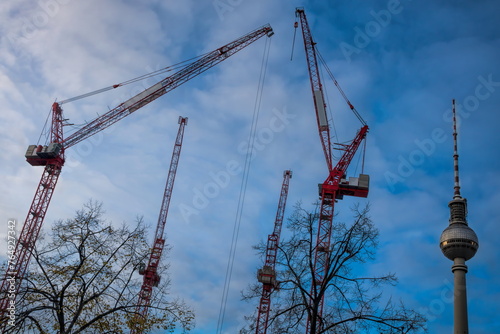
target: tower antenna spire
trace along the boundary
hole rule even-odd
[[[459,198],[461,197],[460,193],[459,170],[459,164],[458,157],[459,159],[458,150],[458,143],[457,139],[458,135],[457,128],[456,109],[455,100],[454,98],[452,101],[453,124],[453,129],[454,151],[454,156],[453,154],[454,162],[454,198]]]

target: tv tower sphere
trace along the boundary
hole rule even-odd
[[[448,259],[453,260],[456,258],[462,258],[466,261],[470,259],[475,255],[479,245],[478,242],[478,238],[475,232],[467,225],[463,223],[452,223],[442,233],[440,239],[440,247],[442,252]]]

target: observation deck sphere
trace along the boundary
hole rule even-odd
[[[467,224],[455,223],[449,225],[442,233],[440,239],[440,247],[443,253],[448,259],[453,260],[456,258],[462,258],[467,261],[474,256],[479,246],[478,242],[478,238],[476,234]]]

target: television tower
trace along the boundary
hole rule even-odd
[[[461,197],[460,192],[457,140],[457,126],[455,104],[455,99],[452,103],[453,119],[454,161],[454,194],[453,198],[449,203],[450,213],[449,226],[442,233],[440,239],[440,246],[441,250],[446,257],[454,262],[452,266],[452,271],[454,275],[454,334],[469,334],[468,323],[467,301],[466,290],[466,275],[468,267],[465,262],[474,256],[479,246],[476,233],[469,227],[466,219],[467,213],[467,200]]]

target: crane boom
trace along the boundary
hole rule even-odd
[[[163,251],[165,243],[164,231],[168,214],[168,211],[176,174],[181,151],[184,132],[184,129],[187,124],[187,118],[179,117],[179,128],[174,146],[163,198],[156,228],[154,243],[152,249],[147,266],[139,268],[139,272],[143,277],[143,281],[136,308],[136,313],[141,317],[135,322],[135,326],[131,332],[133,334],[145,332],[140,324],[147,320],[147,316],[150,304],[153,287],[158,285],[160,281],[160,276],[157,271]]]
[[[64,139],[63,134],[63,125],[64,121],[60,104],[54,103],[52,107],[51,140],[49,146],[35,145],[30,145],[25,155],[27,162],[34,166],[44,166],[44,170],[26,219],[16,244],[11,260],[9,260],[6,272],[0,288],[0,320],[5,320],[9,303],[14,303],[21,282],[28,267],[34,245],[40,231],[64,162],[64,153],[66,149],[84,140],[109,126],[203,72],[226,59],[265,35],[269,37],[273,36],[273,30],[269,25],[265,25],[207,54],[156,84],[121,104],[117,107],[98,117]]]
[[[332,152],[330,134],[330,129],[326,112],[326,106],[316,54],[315,45],[307,20],[304,9],[302,8],[296,8],[296,14],[300,19],[307,64],[315,109],[320,138],[328,168],[331,172],[333,165]]]
[[[66,138],[63,145],[67,148],[72,146],[107,127],[153,101],[203,72],[216,65],[265,35],[269,37],[273,34],[272,29],[268,24],[234,41],[208,53],[194,62],[187,65],[172,75],[164,79],[114,108],[97,118]]]
[[[259,269],[257,276],[258,279],[263,285],[262,293],[258,310],[256,325],[256,334],[263,334],[267,333],[269,315],[271,300],[271,293],[277,288],[278,284],[276,280],[276,274],[275,270],[276,260],[280,237],[284,214],[288,193],[289,181],[292,176],[292,172],[290,170],[286,170],[283,175],[284,179],[282,184],[276,217],[274,225],[273,233],[268,236],[265,263],[262,269]]]
[[[300,19],[313,97],[319,132],[323,149],[327,162],[329,174],[326,180],[320,186],[320,210],[317,235],[312,270],[311,298],[306,327],[306,333],[319,333],[322,327],[324,303],[324,293],[318,292],[326,289],[325,278],[328,274],[334,209],[336,200],[342,199],[344,195],[359,197],[367,197],[369,185],[369,176],[365,174],[360,174],[359,178],[352,178],[346,179],[346,171],[361,143],[365,138],[369,128],[356,113],[363,125],[350,145],[343,145],[344,153],[333,168],[328,121],[326,116],[324,99],[315,50],[315,46],[305,13],[303,8],[296,8],[296,14]],[[350,109],[354,111],[352,104],[347,99]],[[338,83],[335,85],[340,89]],[[342,90],[342,95],[346,98]],[[321,294],[321,298],[316,297]]]

